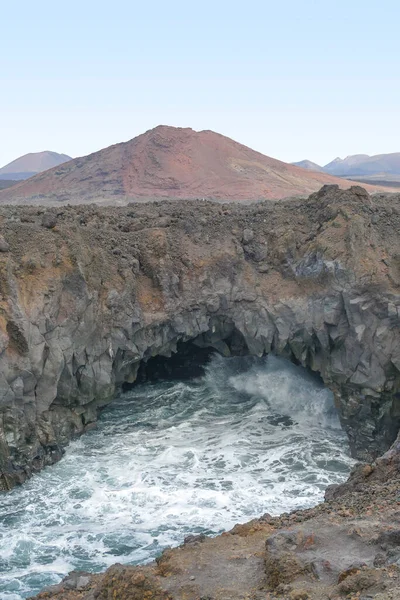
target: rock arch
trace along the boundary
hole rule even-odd
[[[327,188],[307,199],[242,206],[203,203],[195,208],[182,201],[136,205],[127,208],[71,207],[59,211],[57,228],[43,229],[40,210],[32,208],[1,208],[0,215],[8,224],[3,233],[11,250],[0,256],[0,469],[3,488],[11,487],[42,467],[59,459],[68,440],[95,424],[98,410],[111,401],[118,387],[134,382],[141,361],[157,356],[168,356],[176,350],[177,344],[191,340],[199,346],[215,348],[222,353],[239,352],[260,355],[271,352],[290,359],[318,373],[332,391],[355,457],[369,460],[386,450],[396,437],[400,424],[400,283],[396,279],[400,200],[372,199],[359,187],[348,191]]]

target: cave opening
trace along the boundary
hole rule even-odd
[[[166,381],[189,381],[204,376],[210,363],[215,355],[226,358],[241,357],[241,361],[236,363],[236,371],[245,370],[255,356],[260,356],[260,344],[255,340],[247,340],[230,319],[215,317],[210,320],[209,330],[193,338],[172,339],[156,351],[151,347],[139,363],[134,364],[133,374],[119,383],[122,393],[126,393],[138,386],[148,383],[155,384]],[[346,413],[346,398],[353,392],[351,387],[331,386],[336,391],[332,410],[337,416],[342,428],[346,433],[353,457],[363,460],[371,460],[390,447],[398,434],[400,416],[398,393],[387,394],[387,402],[393,406],[386,416],[379,417],[380,403],[368,397],[361,408],[363,416],[368,423],[369,438],[353,424],[353,416]],[[280,357],[294,365],[320,388],[326,388],[326,384],[320,372],[314,367],[324,361],[319,354],[319,342],[313,338],[312,343],[300,360],[298,356],[298,349],[289,343],[278,351],[273,339],[271,352],[262,354],[263,357]]]
[[[179,341],[176,348],[176,352],[171,353],[171,357],[158,355],[151,357],[147,360],[142,360],[139,367],[135,382],[131,383],[125,382],[122,386],[122,391],[127,392],[136,385],[148,382],[153,382],[179,379],[184,380],[195,378],[204,374],[205,367],[216,350],[210,347],[200,347],[196,345],[191,341],[185,342]]]
[[[126,392],[143,383],[150,382],[181,380],[188,380],[203,376],[207,366],[214,355],[218,354],[223,357],[242,357],[244,369],[252,355],[241,332],[235,328],[233,324],[229,322],[223,322],[223,326],[218,328],[214,325],[206,332],[193,339],[183,340],[181,339],[171,344],[171,349],[166,353],[144,356],[139,365],[134,382],[126,381],[121,384],[122,392]],[[276,355],[273,351],[269,354],[265,353],[261,356],[280,356],[308,374],[319,386],[326,386],[320,373],[301,363],[289,347],[285,347],[281,354]]]
[[[211,326],[210,330],[192,339],[174,341],[167,352],[146,356],[141,361],[138,368],[135,381],[131,382],[125,381],[122,385],[122,391],[127,392],[140,383],[174,380],[188,380],[204,375],[206,367],[213,355],[217,353],[224,357],[243,356],[249,356],[249,351],[243,335],[228,321],[218,321]]]
[[[274,515],[313,506],[322,500],[327,486],[345,481],[353,464],[345,435],[340,426],[331,392],[312,374],[294,363],[291,356],[252,356],[243,336],[230,324],[224,323],[193,339],[179,341],[163,346],[162,356],[144,356],[134,384],[127,383],[100,415],[97,426],[68,447],[63,460],[40,474],[12,494],[12,510],[16,517],[7,527],[7,540],[11,571],[18,577],[19,556],[14,556],[12,548],[32,528],[31,513],[24,508],[31,502],[29,486],[35,485],[35,534],[30,555],[33,566],[41,562],[43,554],[53,555],[55,573],[61,559],[67,561],[69,569],[95,569],[113,556],[123,563],[153,560],[163,548],[180,544],[190,534],[214,535],[267,512]],[[49,566],[39,586],[51,583],[52,570]],[[36,588],[34,579],[28,583],[33,592]],[[64,527],[58,525],[61,513]]]

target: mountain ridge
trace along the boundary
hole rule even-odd
[[[339,177],[375,177],[398,175],[400,181],[400,152],[396,153],[379,154],[371,156],[366,154],[347,155],[344,159],[337,157],[333,160],[325,165],[321,166],[306,159],[291,164],[307,169],[313,168],[320,171]]]

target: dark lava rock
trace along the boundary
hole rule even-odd
[[[57,216],[52,212],[48,211],[43,214],[41,224],[42,222],[42,226],[47,228],[50,229],[54,228],[57,224]]]

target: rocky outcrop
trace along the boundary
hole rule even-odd
[[[111,401],[121,384],[134,382],[141,362],[155,356],[169,356],[183,343],[190,341],[201,347],[211,347],[223,353],[279,354],[318,372],[335,394],[337,406],[355,455],[364,460],[381,454],[395,440],[400,422],[400,256],[399,251],[400,197],[369,196],[361,187],[345,191],[329,186],[307,199],[245,206],[201,202],[195,205],[177,201],[112,208],[89,206],[60,208],[4,207],[0,209],[1,233],[9,251],[0,253],[0,480],[5,490],[61,457],[67,441],[94,425],[99,409]]]

